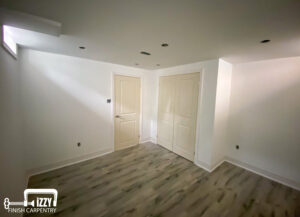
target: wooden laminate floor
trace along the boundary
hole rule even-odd
[[[29,187],[36,188],[56,188],[58,192],[58,201],[57,212],[52,216],[77,217],[97,217],[101,216],[110,217],[120,216],[157,217],[191,217],[195,216],[218,217],[225,216],[229,217],[254,216],[260,217],[265,216],[273,217],[290,216],[300,217],[300,192],[287,187],[228,163],[224,163],[213,172],[209,173],[181,157],[157,145],[147,143],[116,152],[94,159],[29,178]],[[45,216],[39,214],[35,216]]]

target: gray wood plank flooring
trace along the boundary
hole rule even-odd
[[[125,217],[129,216],[146,217],[191,217],[195,216],[214,217],[240,217],[244,216],[259,217],[267,216],[274,217],[289,216],[300,217],[300,192],[228,163],[224,163],[213,172],[209,173],[183,158],[157,145],[146,143],[87,161],[31,177],[29,183],[30,188],[56,188],[58,192],[58,201],[57,212],[52,216],[75,217],[100,217]],[[31,214],[26,216],[48,216],[39,214],[35,215]]]

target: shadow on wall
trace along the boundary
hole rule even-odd
[[[29,55],[23,62],[25,70],[22,76],[24,114],[25,136],[26,144],[29,148],[26,154],[28,162],[27,169],[35,168],[80,156],[100,151],[106,148],[112,148],[112,128],[113,124],[111,120],[111,104],[106,103],[107,96],[111,91],[111,77],[110,73],[106,73],[102,78],[106,81],[99,82],[99,87],[96,89],[93,88],[95,84],[101,77],[93,77],[88,79],[86,78],[95,74],[88,72],[85,68],[75,68],[79,66],[60,63],[55,64],[52,62],[39,62],[39,60]],[[77,142],[81,142],[82,147],[77,148]]]
[[[60,66],[54,65],[48,66],[47,64],[41,65],[36,65],[35,60],[31,60],[29,63],[33,67],[35,67],[36,71],[43,75],[71,96],[87,108],[95,113],[100,117],[107,117],[107,114],[103,113],[103,106],[106,106],[106,102],[107,96],[100,94],[101,89],[96,90],[89,87],[89,81],[84,78],[90,75],[84,68],[80,69],[80,74],[71,72],[75,70],[76,66],[68,65],[70,64],[64,65],[58,65]],[[110,80],[105,82],[111,82]],[[100,82],[98,86],[101,86]],[[108,86],[112,86],[109,83]]]
[[[43,72],[43,73],[46,77],[63,90],[73,97],[79,102],[91,111],[95,113],[100,117],[104,117],[107,115],[102,112],[104,104],[103,102],[106,102],[106,98],[95,91],[86,86],[82,85],[79,81],[74,80],[74,79],[52,69],[49,69]]]
[[[108,104],[106,100],[112,96],[112,76],[111,67],[106,67],[96,62],[82,59],[46,53],[30,51],[25,51],[22,56],[22,64],[24,71],[22,74],[22,90],[24,111],[25,139],[26,145],[29,147],[26,154],[27,158],[27,169],[30,170],[60,162],[89,154],[97,153],[102,151],[113,150],[113,135],[112,104]],[[79,142],[83,145],[77,149],[77,142]]]

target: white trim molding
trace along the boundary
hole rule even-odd
[[[150,140],[152,143],[157,144],[157,139],[152,137],[151,136]]]
[[[212,172],[225,162],[227,162],[234,165],[259,175],[271,180],[279,183],[297,190],[300,190],[300,183],[286,178],[275,174],[265,170],[259,168],[240,161],[229,157],[226,157],[214,166],[211,166],[204,162],[195,160],[194,164],[199,167],[211,173]]]
[[[222,160],[211,167],[211,171],[214,171],[216,169],[225,162],[225,159],[222,159]]]
[[[222,160],[218,163],[213,166],[211,166],[204,162],[197,160],[199,161],[195,160],[194,163],[194,164],[203,169],[211,173],[212,172],[222,164],[223,164],[224,160],[224,159]]]
[[[207,171],[208,172],[212,172],[212,170],[211,170],[209,165],[207,163],[197,160],[195,160],[194,163],[195,165]]]
[[[157,144],[157,140],[155,138],[149,137],[150,138],[145,138],[141,140],[140,141],[141,145],[143,143],[150,142],[154,144]]]
[[[248,164],[235,159],[229,157],[225,157],[225,161],[232,164],[247,170],[251,172],[255,173],[271,180],[287,186],[297,190],[300,190],[300,183],[286,178],[275,174],[265,170],[259,168]]]
[[[140,144],[148,142],[152,142],[150,137],[146,138],[144,138],[140,140]]]
[[[66,160],[54,163],[44,166],[36,168],[31,169],[27,171],[27,183],[29,179],[32,176],[55,170],[58,169],[68,166],[76,164],[82,162],[96,158],[113,152],[114,151],[113,148],[108,148],[92,153],[81,156]]]
[[[201,161],[197,160],[194,161],[194,164],[199,167],[210,173],[212,172],[225,162],[227,162],[234,165],[264,177],[271,180],[300,191],[300,183],[283,177],[267,171],[259,168],[240,161],[229,157],[226,157],[218,163],[213,166]],[[74,158],[68,160],[62,161],[56,163],[41,167],[32,169],[27,172],[27,187],[28,183],[30,177],[36,175],[51,171],[58,169],[75,164],[96,158],[110,153],[114,152],[114,148],[108,148],[97,152]],[[153,138],[148,138],[141,141],[141,143],[150,142],[154,143]]]

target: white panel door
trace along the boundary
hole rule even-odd
[[[194,160],[196,130],[198,99],[199,85],[200,73],[192,73],[190,74],[186,74],[171,76],[164,76],[160,77],[159,86],[158,113],[158,122],[157,143],[162,146],[192,161]]]
[[[197,115],[198,101],[199,83],[200,73],[192,73],[194,74],[178,75],[176,81],[175,103],[174,110],[174,131],[173,152],[174,152],[192,161],[194,160],[195,144],[196,131]]]
[[[140,106],[140,79],[135,77],[130,77],[126,76],[116,75],[114,79],[115,93],[114,107],[115,121],[115,148],[116,150],[125,148],[131,146],[139,144],[139,128]]]
[[[166,148],[172,151],[173,135],[174,110],[175,82],[175,76],[163,76],[165,77],[160,77],[159,83],[158,116],[158,120],[157,139],[157,143]]]

